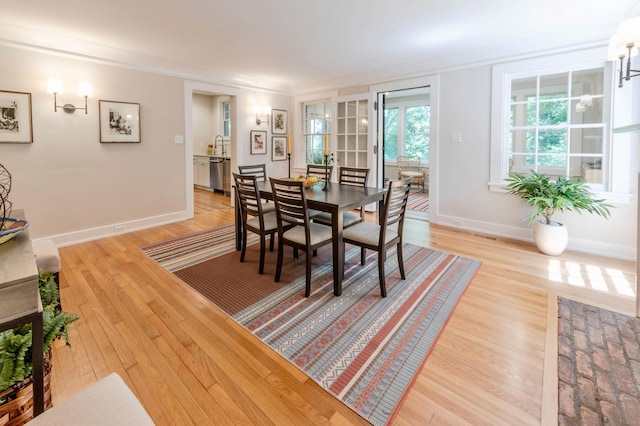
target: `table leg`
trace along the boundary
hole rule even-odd
[[[334,211],[332,214],[332,228],[333,250],[333,269],[334,291],[334,296],[340,296],[342,292],[342,282],[344,267],[344,256],[343,233],[343,214],[339,211]]]

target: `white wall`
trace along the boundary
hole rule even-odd
[[[237,165],[252,165],[265,163],[266,166],[267,176],[278,177],[286,177],[288,173],[287,169],[288,165],[288,161],[272,161],[272,140],[271,125],[263,122],[259,125],[256,124],[254,106],[259,106],[262,110],[266,105],[270,105],[274,109],[287,110],[289,119],[289,126],[288,131],[291,132],[292,121],[291,97],[272,93],[262,92],[247,92],[244,98],[244,103],[239,106],[239,110],[240,120],[243,125],[240,130],[239,137],[237,141],[237,162],[232,162],[232,170],[237,172]],[[252,155],[250,148],[250,130],[267,131],[267,150],[266,154],[262,154]]]
[[[129,230],[192,217],[192,177],[193,129],[184,120],[193,117],[193,111],[185,110],[185,103],[190,101],[191,85],[181,79],[1,46],[0,54],[10,66],[0,68],[1,90],[32,92],[34,144],[0,144],[0,163],[7,167],[14,177],[11,199],[15,208],[24,208],[31,223],[32,238],[53,237],[57,244],[68,244],[112,234],[117,226]],[[491,66],[486,65],[440,73],[437,166],[437,203],[432,208],[431,221],[446,225],[462,222],[463,228],[518,238],[531,239],[531,229],[522,219],[532,211],[518,198],[489,190]],[[288,110],[291,133],[295,115],[292,97],[274,93],[240,89],[225,90],[215,86],[213,94],[227,93],[235,96],[232,111],[231,169],[236,172],[238,164],[266,164],[269,176],[287,176],[287,161],[271,162],[272,133],[266,124],[255,125],[254,105]],[[617,204],[609,221],[596,216],[571,213],[557,217],[569,227],[570,248],[635,259],[636,229],[636,198],[633,194],[629,204]],[[141,144],[99,144],[98,99],[141,103]],[[74,94],[78,81],[90,81],[94,87],[94,97],[89,100],[89,114],[53,112],[52,95],[45,93],[46,80],[52,76],[61,76],[68,89],[59,102],[81,104],[81,99]],[[267,130],[267,154],[250,155],[250,130]],[[637,188],[638,152],[636,147],[629,168],[629,189],[635,194]],[[462,144],[449,143],[451,133],[462,133]],[[175,135],[185,135],[187,144],[174,144]],[[631,96],[629,109],[637,111],[637,97]],[[640,135],[633,134],[628,143],[638,145]],[[194,91],[206,92],[198,84],[193,83]]]
[[[216,134],[217,126],[215,126],[215,101],[216,97],[206,95],[194,94],[193,97],[193,154],[207,155],[207,146],[214,143],[214,138]],[[216,152],[218,155],[220,152]]]
[[[174,220],[180,217],[185,207],[185,180],[184,145],[174,144],[174,135],[184,135],[184,120],[183,83],[180,79],[0,46],[4,66],[0,68],[1,90],[30,92],[32,96],[33,144],[0,144],[0,162],[13,174],[13,185],[10,197],[15,209],[24,209],[29,220],[32,238],[54,237],[59,245],[114,233],[116,226],[123,226],[124,230]],[[141,143],[99,143],[98,99],[140,103]],[[71,103],[79,107],[83,100],[76,94],[78,81],[87,81],[93,84],[94,96],[89,99],[87,116],[82,110],[72,114],[53,111],[53,95],[46,93],[47,78],[59,76],[65,85],[65,93],[58,98],[58,104]]]
[[[440,75],[440,87],[438,165],[438,204],[430,217],[433,222],[451,226],[461,221],[461,227],[492,234],[531,240],[532,234],[531,228],[523,219],[534,211],[532,207],[526,206],[522,200],[509,194],[489,191],[491,107],[491,66],[487,65],[467,69],[445,72]],[[634,196],[629,203],[615,204],[609,220],[588,214],[569,213],[559,214],[553,217],[568,227],[570,238],[568,248],[629,259],[635,259],[636,231],[636,202]],[[636,186],[635,182],[638,170],[638,155],[629,159],[631,172],[627,177],[630,186],[635,193]],[[462,133],[462,143],[449,143],[451,133]]]

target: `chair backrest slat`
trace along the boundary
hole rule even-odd
[[[366,187],[369,173],[369,168],[344,167],[340,167],[339,172],[339,183],[345,185],[359,186]]]
[[[331,181],[331,179],[333,168],[331,165],[327,166],[318,164],[307,164],[307,176],[316,177],[321,180],[325,180],[328,173],[328,180]]]
[[[280,228],[281,224],[283,228],[288,225],[301,225],[307,227],[309,220],[306,204],[306,200],[303,182],[279,179],[274,178],[270,178],[276,210]]]
[[[233,173],[236,189],[236,200],[240,205],[242,214],[245,221],[247,215],[262,217],[262,206],[260,199],[259,191],[257,185],[257,178],[253,175],[244,175]]]
[[[408,198],[413,178],[411,177],[401,180],[393,180],[389,182],[388,190],[383,210],[383,221],[386,226],[380,228],[384,229],[396,223],[401,223],[398,227],[401,233]]]
[[[266,181],[266,164],[257,164],[255,165],[238,166],[239,172],[242,175],[251,175],[256,176],[258,181]]]

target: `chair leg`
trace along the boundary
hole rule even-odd
[[[316,248],[314,251],[313,249],[312,256],[317,256],[317,252],[318,252]]]
[[[361,247],[361,265],[365,265],[366,263],[366,249],[365,247]]]
[[[275,233],[271,233],[270,236],[270,252],[273,252],[274,248],[275,237]]]
[[[305,297],[309,297],[310,296],[311,286],[311,264],[312,256],[307,252],[305,258],[306,256],[306,264],[305,285]]]
[[[283,257],[284,245],[280,239],[279,240],[278,246],[277,265],[276,272],[274,281],[279,283],[281,274],[282,269]]]
[[[293,258],[294,260],[298,260],[299,259],[299,255],[298,250],[299,249],[295,248],[293,250]]]
[[[265,249],[266,243],[265,234],[261,234],[260,237],[260,253],[259,270],[259,274],[263,274],[264,270]]]
[[[381,294],[381,297],[385,298],[387,296],[384,267],[385,252],[386,251],[382,250],[378,252],[378,264],[379,282]]]
[[[243,227],[242,236],[242,247],[241,251],[240,262],[244,262],[245,255],[246,251],[247,241],[247,231],[246,227],[247,226]]]
[[[397,244],[397,252],[398,264],[402,280],[406,279],[405,274],[403,258],[402,246],[401,242]]]

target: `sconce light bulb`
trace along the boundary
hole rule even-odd
[[[84,82],[80,82],[78,88],[78,95],[84,97],[91,97],[93,96],[93,92],[91,83]]]
[[[54,78],[50,78],[47,83],[47,93],[63,94],[63,87],[62,82],[60,79]]]

